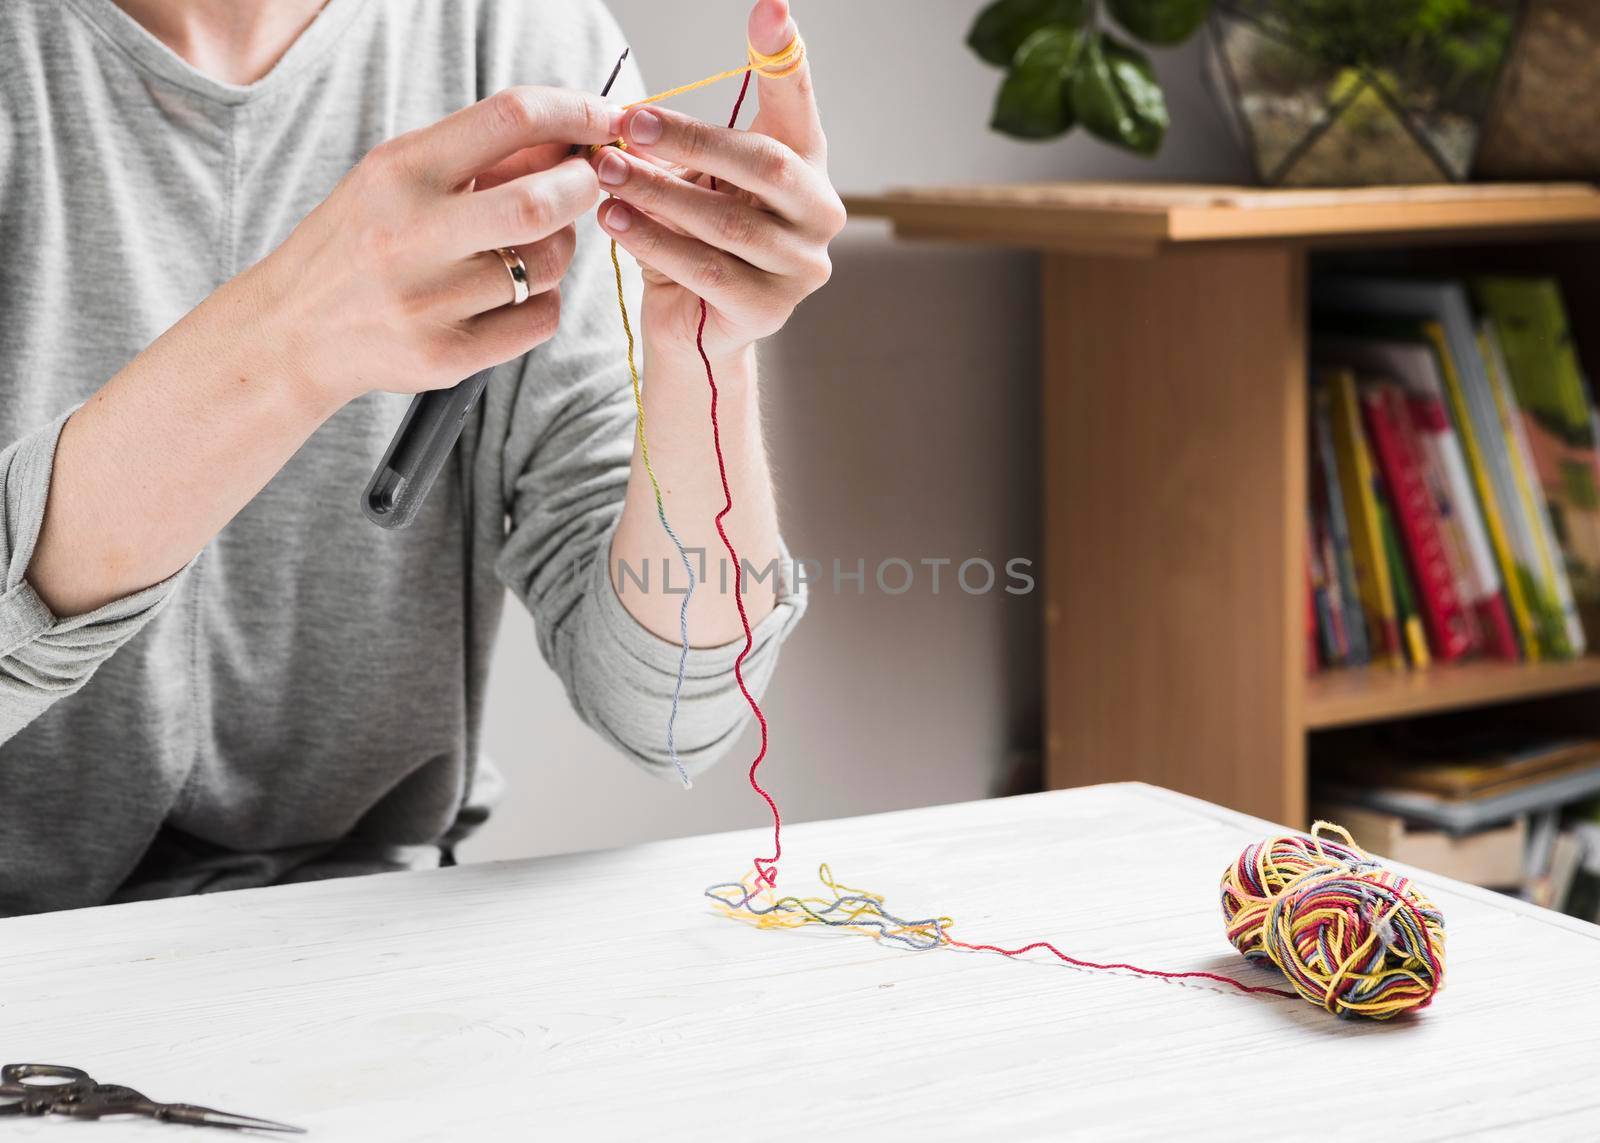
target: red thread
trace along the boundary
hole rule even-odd
[[[759,784],[758,771],[767,754],[769,738],[768,725],[761,708],[746,685],[741,666],[753,647],[753,635],[742,595],[742,564],[722,524],[734,504],[721,442],[718,415],[719,392],[703,339],[709,314],[707,302],[701,298],[696,346],[704,365],[711,396],[711,422],[713,442],[726,505],[716,517],[716,528],[734,566],[735,599],[746,643],[735,662],[734,672],[740,690],[759,724],[762,744],[748,771],[749,784],[770,808],[773,822],[773,856],[754,859],[757,885],[777,886],[777,864],[781,856],[781,814],[774,798]],[[973,951],[990,952],[1013,958],[1037,949],[1045,949],[1069,965],[1096,970],[1122,970],[1168,980],[1200,978],[1232,986],[1246,994],[1264,993],[1293,999],[1296,993],[1266,986],[1251,986],[1227,976],[1204,971],[1169,972],[1125,964],[1103,964],[1072,957],[1048,942],[1036,942],[1010,950],[996,946],[968,943],[946,936],[948,945]],[[746,73],[729,122],[729,129],[735,127],[751,84],[752,73]],[[719,189],[718,179],[710,177],[711,190]]]
[[[1201,978],[1230,985],[1246,994],[1268,994],[1293,999],[1297,993],[1268,986],[1252,986],[1225,975],[1203,971],[1191,971],[1173,972],[1151,969],[1124,963],[1107,964],[1088,961],[1070,956],[1048,942],[1036,942],[1014,949],[1005,949],[997,946],[968,943],[947,937],[948,945],[973,951],[990,952],[1013,958],[1037,949],[1045,949],[1067,964],[1079,967],[1102,971],[1123,970],[1147,976],[1165,979]]]
[[[742,585],[743,579],[740,558],[724,527],[723,521],[731,512],[734,504],[721,441],[718,415],[719,393],[712,366],[704,344],[704,335],[709,313],[707,302],[701,298],[696,346],[705,368],[710,394],[710,413],[713,442],[726,505],[715,517],[716,528],[734,568],[735,601],[746,643],[735,661],[734,672],[740,690],[760,726],[760,748],[748,771],[748,779],[752,789],[768,804],[773,820],[773,856],[754,859],[757,882],[774,888],[777,883],[777,864],[781,856],[781,814],[775,800],[759,783],[758,772],[768,752],[769,734],[767,721],[757,701],[748,688],[741,667],[753,648],[753,634],[743,599]],[[735,127],[751,83],[751,74],[747,71],[729,121],[729,129]],[[710,182],[712,190],[718,190],[718,180],[712,175]]]

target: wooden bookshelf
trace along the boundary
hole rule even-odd
[[[1307,281],[1315,259],[1414,256],[1417,266],[1534,269],[1559,275],[1574,306],[1579,340],[1596,336],[1583,317],[1600,311],[1600,190],[1575,184],[1270,191],[1189,185],[1072,183],[909,190],[846,200],[855,216],[887,218],[902,237],[991,243],[1039,250],[1041,258],[1044,453],[1045,735],[1047,781],[1056,787],[1123,779],[1147,780],[1275,820],[1305,822],[1307,736],[1326,730],[1424,714],[1600,691],[1600,658],[1561,664],[1476,663],[1412,673],[1364,670],[1305,677],[1305,575]]]
[[[1455,665],[1439,665],[1424,671],[1401,671],[1377,667],[1327,671],[1307,680],[1304,707],[1304,726],[1311,731],[1482,706],[1558,696],[1589,689],[1600,689],[1600,658],[1589,657],[1575,662],[1523,664],[1477,662]]]

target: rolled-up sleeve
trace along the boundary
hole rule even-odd
[[[568,648],[569,690],[584,720],[643,764],[666,777],[672,775],[665,731],[677,682],[681,646],[659,638],[641,626],[626,609],[613,586],[606,559],[593,560],[583,598],[573,616],[577,625]],[[720,648],[690,650],[686,663],[675,733],[680,758],[690,773],[702,771],[726,753],[751,716],[749,706],[738,688],[734,667],[746,644],[742,639]],[[751,649],[741,668],[748,688],[759,698],[776,671],[780,646],[803,614],[806,602],[803,584],[796,584],[792,562],[785,551],[778,564],[776,608],[752,630]]]
[[[57,442],[67,419],[65,415],[0,450],[0,565],[4,570],[3,590],[0,594],[0,743],[6,742],[53,703],[81,688],[104,661],[142,629],[171,595],[182,574],[87,613],[58,619],[30,585],[27,575],[45,515]]]

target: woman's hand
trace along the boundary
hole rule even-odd
[[[607,146],[593,158],[601,187],[617,199],[600,210],[600,223],[645,269],[644,333],[651,348],[692,349],[697,338],[700,298],[709,304],[704,347],[713,360],[734,354],[782,328],[799,302],[823,285],[832,273],[827,246],[845,224],[845,211],[826,174],[826,147],[808,62],[784,80],[760,79],[760,112],[748,131],[724,129],[654,106],[628,112],[621,135],[630,151]],[[758,0],[750,20],[750,42],[767,55],[781,52],[797,34],[786,0]]]
[[[600,194],[594,172],[584,159],[565,160],[573,144],[596,144],[618,137],[622,111],[598,98],[574,92],[528,87],[508,89],[426,128],[397,137],[375,148],[266,260],[247,275],[261,326],[286,372],[311,386],[319,400],[335,406],[374,389],[411,393],[453,385],[477,371],[517,357],[549,339],[557,328],[560,305],[559,283],[574,255],[574,220],[594,206]],[[496,248],[516,249],[527,268],[531,298],[514,308],[511,277]]]
[[[562,161],[572,146],[613,140],[621,128],[621,111],[594,97],[536,88],[511,89],[372,151],[270,256],[217,290],[117,374],[69,418],[58,441],[43,527],[28,570],[29,581],[55,615],[79,615],[173,575],[265,486],[324,420],[354,396],[379,388],[411,392],[449,386],[476,372],[524,353],[553,334],[559,312],[557,285],[573,252],[572,222],[598,200],[598,183],[586,160]],[[513,308],[511,279],[495,248],[519,250],[537,296]]]

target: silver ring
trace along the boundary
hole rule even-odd
[[[503,263],[511,279],[513,294],[511,305],[518,306],[526,302],[531,294],[526,266],[522,258],[515,250],[508,248],[498,248],[493,251]]]

